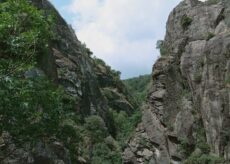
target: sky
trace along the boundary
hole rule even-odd
[[[172,10],[181,0],[51,0],[51,1],[60,13],[66,20],[74,28],[78,38],[81,42],[86,43],[87,47],[90,48],[95,56],[102,59],[115,70],[118,70],[122,73],[120,78],[125,79],[145,74],[150,74],[154,63],[159,56],[159,52],[156,48],[156,44],[157,40],[163,40],[164,38],[166,27],[166,22],[169,14]]]

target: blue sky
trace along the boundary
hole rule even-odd
[[[153,64],[159,56],[159,52],[155,49],[156,41],[164,38],[166,21],[169,14],[172,10],[181,0],[50,0],[69,24],[73,26],[80,41],[85,42],[87,46],[93,51],[94,55],[102,59],[113,68],[122,72],[121,76],[123,79],[151,73]]]

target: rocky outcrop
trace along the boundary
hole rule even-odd
[[[229,50],[230,42],[229,32],[230,28],[229,19],[229,15],[230,5],[228,1],[213,1],[201,2],[194,0],[183,0],[171,13],[168,19],[166,36],[162,47],[166,53],[156,62],[153,68],[153,85],[149,95],[147,104],[143,109],[142,123],[138,127],[134,136],[132,136],[127,147],[124,152],[124,157],[125,163],[132,163],[137,164],[147,162],[153,164],[187,163],[194,156],[193,162],[196,163],[202,155],[206,157],[208,162],[218,160],[222,163],[229,163],[229,139],[230,135],[229,131],[230,125],[230,91],[229,87],[230,81],[230,61]]]
[[[79,102],[80,106],[77,110],[84,115],[88,115],[92,113],[92,107],[106,120],[106,105],[104,102],[103,97],[100,91],[100,87],[98,83],[96,74],[94,68],[93,60],[90,56],[92,53],[88,48],[79,41],[70,25],[68,25],[65,21],[59,14],[53,6],[47,1],[43,1],[33,0],[33,4],[40,9],[44,10],[47,14],[51,13],[55,13],[55,28],[53,29],[56,36],[55,37],[50,45],[50,51],[49,55],[42,55],[39,61],[41,68],[45,71],[48,76],[58,83],[64,86],[67,92],[77,99]]]
[[[70,156],[68,150],[64,148],[64,146],[59,142],[55,141],[48,143],[41,142],[37,142],[36,145],[32,145],[28,142],[29,143],[24,143],[24,147],[22,148],[18,148],[18,147],[14,142],[12,138],[9,133],[5,132],[4,131],[0,137],[0,148],[2,149],[0,159],[1,157],[1,163],[6,164],[17,164],[21,163],[36,164],[42,163],[51,164],[70,164],[71,162],[70,158],[68,157]],[[33,151],[29,151],[32,149],[33,147]]]
[[[44,10],[47,14],[54,13],[55,17],[55,27],[53,30],[56,36],[55,37],[50,45],[50,51],[49,55],[43,55],[39,60],[40,67],[43,69],[48,76],[59,84],[63,86],[68,93],[78,102],[76,106],[76,111],[84,117],[93,114],[97,114],[101,116],[105,121],[108,127],[110,127],[109,122],[108,110],[110,107],[113,108],[107,100],[108,98],[100,91],[104,88],[110,88],[114,90],[117,90],[118,94],[122,95],[119,100],[118,105],[126,107],[129,103],[129,113],[133,112],[135,105],[135,101],[131,97],[122,83],[117,72],[113,70],[108,66],[101,60],[96,58],[92,58],[92,53],[89,48],[86,47],[86,45],[81,43],[76,36],[74,31],[71,26],[66,23],[49,1],[43,0],[42,2],[39,0],[32,0],[32,3],[38,8]],[[100,61],[101,63],[97,62]]]

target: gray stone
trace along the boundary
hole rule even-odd
[[[34,68],[30,70],[25,72],[24,75],[26,78],[30,78],[43,77],[45,76],[45,74],[41,69],[37,68]]]
[[[229,138],[230,134],[229,130],[230,126],[230,85],[229,81],[230,73],[230,37],[229,33],[230,29],[229,22],[230,5],[225,1],[220,0],[220,3],[204,3],[193,0],[184,0],[172,11],[168,19],[167,26],[167,30],[164,42],[167,48],[168,53],[157,60],[153,67],[153,85],[147,103],[143,109],[142,121],[141,125],[147,135],[147,139],[150,144],[152,149],[150,151],[154,152],[149,159],[154,159],[153,163],[167,164],[172,163],[182,163],[187,157],[179,151],[181,139],[185,139],[190,145],[195,147],[193,154],[199,154],[200,150],[196,147],[201,129],[205,131],[205,141],[209,146],[213,155],[227,159],[229,156],[229,149],[230,141],[226,138]],[[134,153],[143,156],[141,145],[147,144],[140,139],[141,132],[137,130],[135,134],[130,141],[139,146]],[[181,19],[185,16],[190,17],[192,21],[185,30],[181,25]]]
[[[143,155],[145,159],[149,160],[153,155],[153,152],[147,149],[144,149],[142,153],[142,155]]]

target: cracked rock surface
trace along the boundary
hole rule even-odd
[[[230,41],[230,25],[229,21],[230,11],[230,2],[222,0],[212,3],[208,2],[204,3],[196,0],[184,0],[172,11],[168,19],[167,26],[167,30],[164,42],[164,48],[168,51],[154,64],[152,73],[153,85],[148,97],[147,103],[143,108],[143,114],[142,121],[139,125],[135,134],[131,137],[127,147],[124,152],[123,156],[125,163],[141,164],[146,162],[152,164],[178,164],[182,163],[194,153],[198,153],[202,151],[200,144],[199,138],[204,138],[203,143],[209,146],[209,150],[206,154],[225,159],[225,163],[229,163],[230,151],[229,137],[230,135]],[[185,140],[189,150],[181,150]]]

